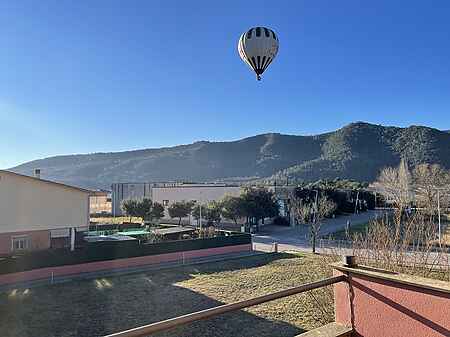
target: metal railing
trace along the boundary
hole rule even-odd
[[[246,300],[223,305],[200,311],[169,319],[124,331],[111,334],[103,337],[142,337],[154,333],[171,329],[184,324],[190,323],[234,311],[260,304],[270,301],[305,292],[311,290],[334,284],[340,282],[347,281],[346,276],[342,275],[328,278],[273,293]]]

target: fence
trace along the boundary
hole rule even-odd
[[[63,266],[103,261],[158,255],[186,251],[190,251],[240,245],[247,245],[251,244],[251,235],[243,233],[234,233],[230,235],[211,238],[173,241],[162,242],[150,244],[140,244],[136,241],[100,242],[94,242],[72,252],[67,249],[59,249],[40,251],[30,253],[20,256],[16,256],[5,258],[0,261],[0,275],[20,272],[43,268]]]

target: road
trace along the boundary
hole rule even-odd
[[[304,251],[310,251],[311,249],[308,237],[308,226],[285,227],[281,226],[268,225],[263,227],[262,231],[253,235],[254,249],[262,251],[272,251],[273,247],[272,246],[273,242],[277,242],[279,251],[293,250]],[[345,229],[347,221],[350,221],[350,226],[353,226],[364,223],[383,215],[386,211],[371,210],[357,215],[340,216],[333,219],[325,219],[321,227],[320,235],[324,236],[340,230]]]

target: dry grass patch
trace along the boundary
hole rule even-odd
[[[110,277],[32,288],[25,293],[25,289],[0,293],[0,336],[5,337],[19,337],[38,336],[55,337],[100,336],[232,302],[242,300],[299,285],[325,277],[331,273],[331,269],[325,266],[321,257],[316,255],[267,254],[253,257],[122,276]],[[200,336],[204,337],[243,336],[253,337],[294,336],[332,320],[332,298],[327,290],[317,290],[282,299],[184,326],[156,336]],[[315,300],[324,299],[328,313],[323,313]]]

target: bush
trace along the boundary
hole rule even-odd
[[[280,226],[289,226],[290,224],[287,218],[280,216],[278,216],[274,218],[272,223],[275,225]]]

